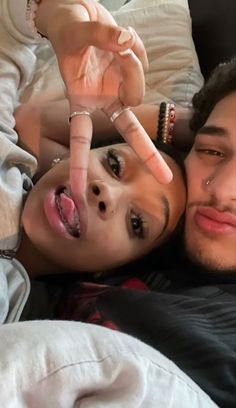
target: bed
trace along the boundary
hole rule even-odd
[[[213,5],[210,0],[197,8],[196,3],[200,5],[201,1],[188,0],[132,0],[113,12],[114,16],[118,23],[125,26],[133,26],[141,36],[147,49],[150,65],[149,71],[146,75],[146,91],[145,102],[154,104],[166,100],[172,101],[184,107],[190,106],[193,94],[201,87],[204,79],[215,64],[236,54],[235,43],[231,39],[236,38],[235,27],[231,27],[234,32],[234,38],[231,33],[226,49],[223,46],[223,40],[218,43],[218,48],[213,47],[214,55],[219,51],[216,59],[208,61],[206,57],[209,49],[206,47],[204,33],[199,37],[197,33],[201,24],[202,13],[206,3]],[[12,389],[21,391],[21,384],[27,384],[27,392],[17,400],[11,399],[11,405],[1,405],[5,407],[58,407],[81,406],[77,400],[72,404],[67,393],[63,393],[63,400],[55,401],[53,393],[48,390],[65,389],[65,384],[69,384],[71,380],[70,373],[60,376],[61,372],[67,367],[71,367],[77,363],[70,358],[73,353],[73,345],[78,343],[78,333],[73,323],[55,323],[29,322],[25,324],[19,323],[20,332],[17,325],[11,326],[6,325],[1,333],[1,352],[8,348],[11,352],[2,359],[0,372],[2,376],[1,385],[5,380],[4,374],[10,375]],[[21,102],[33,101],[56,100],[65,98],[64,87],[59,74],[55,56],[49,44],[45,42],[38,47],[38,63],[35,75],[31,82],[21,96]],[[188,406],[195,406],[214,407],[215,405],[206,398],[203,406],[197,399],[192,398]],[[60,362],[55,365],[55,351],[61,347],[64,353]],[[10,389],[2,385],[1,399],[4,394],[12,397]],[[98,405],[89,405],[85,403],[84,407],[95,406],[103,407],[116,405],[107,405],[103,402]],[[37,394],[39,400],[35,399],[36,389],[32,387],[36,380],[38,385]],[[235,1],[229,2],[231,9],[231,16],[235,8]],[[49,386],[42,383],[41,379],[49,378]],[[194,42],[192,36],[192,26],[190,12],[194,18],[193,29]],[[91,394],[91,390],[85,387],[82,392]],[[225,49],[225,53],[221,55],[219,45]],[[223,23],[228,27],[227,18],[222,18]],[[211,5],[207,17],[212,18]],[[77,391],[76,385],[72,384],[75,396]],[[224,1],[213,2],[222,6]],[[97,330],[93,337],[96,345]],[[65,333],[71,340],[65,341]],[[107,375],[109,381],[109,371],[106,367]],[[216,45],[214,35],[212,41]],[[15,341],[18,335],[20,340]]]

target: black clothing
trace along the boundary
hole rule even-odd
[[[97,324],[127,333],[149,344],[169,358],[197,383],[221,408],[236,408],[236,273],[231,275],[207,273],[192,265],[179,255],[182,251],[176,245],[174,250],[168,246],[166,251],[174,256],[168,257],[163,253],[160,258],[151,257],[153,263],[143,263],[139,262],[121,272],[105,277],[91,278],[88,283],[89,274],[80,275],[79,279],[73,275],[71,283],[68,276],[58,278],[55,289],[55,276],[46,280],[47,289],[43,296],[50,303],[50,307],[44,306],[41,314],[34,307],[39,301],[32,303],[33,299],[39,299],[40,295],[35,282],[36,288],[32,290],[28,310],[22,319],[43,318],[51,318],[80,321]],[[38,282],[40,286],[46,282]],[[154,264],[159,266],[154,270]]]
[[[236,404],[236,274],[228,277],[219,274],[208,276],[183,260],[179,267],[161,272],[147,272],[134,275],[133,270],[130,277],[121,274],[103,280],[103,284],[78,282],[73,284],[64,295],[57,309],[56,317],[62,319],[77,320],[101,325],[125,332],[145,342],[161,352],[173,361],[188,375],[222,408],[235,408]]]
[[[201,71],[205,79],[207,79],[212,71],[218,64],[229,60],[234,56],[236,56],[236,26],[235,22],[236,10],[236,0],[188,0],[191,18],[192,18],[192,33],[194,42],[199,60]]]

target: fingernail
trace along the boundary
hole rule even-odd
[[[132,32],[126,29],[122,29],[118,38],[118,44],[121,45],[128,41],[132,38]]]
[[[132,50],[128,48],[129,49],[123,50],[125,51],[120,51],[119,54],[121,56],[127,56],[132,54]]]

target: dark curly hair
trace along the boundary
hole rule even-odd
[[[195,133],[204,125],[207,119],[217,103],[222,99],[228,95],[236,90],[236,56],[228,62],[220,64],[215,68],[209,78],[204,85],[200,91],[194,95],[192,103],[193,103],[193,114],[192,118],[190,122],[190,126],[191,130]]]

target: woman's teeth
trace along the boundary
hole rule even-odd
[[[73,236],[74,237],[79,238],[80,236],[80,221],[78,212],[76,208],[70,192],[65,188],[62,188],[57,192],[55,196],[55,200],[58,210],[61,219],[69,234]]]

